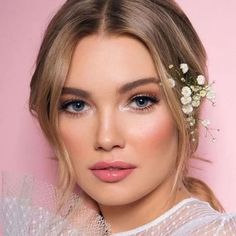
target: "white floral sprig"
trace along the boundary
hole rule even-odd
[[[171,77],[167,79],[171,88],[175,88],[177,83],[180,87],[181,91],[180,99],[182,106],[182,111],[186,116],[186,120],[189,124],[190,129],[190,133],[192,136],[192,141],[196,141],[195,136],[195,127],[196,121],[195,114],[197,110],[201,104],[204,98],[205,98],[211,102],[214,107],[215,105],[215,93],[211,87],[214,82],[211,84],[207,84],[204,75],[194,75],[190,74],[188,65],[185,63],[181,63],[178,69],[173,65],[169,66]],[[206,130],[211,136],[212,140],[215,141],[215,139],[212,134],[209,127],[210,121],[208,120],[200,120],[200,122]]]

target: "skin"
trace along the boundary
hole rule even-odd
[[[65,83],[64,88],[82,89],[90,93],[91,97],[86,97],[80,94],[75,95],[75,90],[64,89],[60,102],[64,104],[73,98],[75,103],[62,107],[59,117],[59,126],[62,139],[68,151],[75,173],[77,182],[85,193],[96,202],[107,222],[111,224],[113,232],[128,230],[146,223],[160,215],[171,207],[177,202],[189,196],[187,190],[182,187],[170,204],[166,204],[166,200],[170,195],[175,169],[178,141],[178,133],[173,119],[162,93],[160,85],[156,81],[158,81],[156,70],[148,50],[137,40],[124,36],[117,37],[113,36],[92,35],[84,38],[78,43],[73,56],[68,76]],[[101,181],[93,175],[89,167],[100,161],[122,161],[130,163],[137,167],[128,177],[119,182],[113,183],[106,183]],[[122,93],[116,92],[126,84],[144,78],[156,78],[154,81],[140,85],[134,88],[128,87]],[[144,100],[132,99],[137,95],[145,96]],[[150,94],[156,98],[157,102],[150,101]],[[144,107],[150,109],[140,110]]]

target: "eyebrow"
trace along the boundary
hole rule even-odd
[[[157,78],[153,77],[148,77],[146,78],[142,78],[125,84],[120,87],[117,91],[118,94],[123,94],[135,88],[152,83],[157,85],[159,84],[159,80]],[[82,89],[69,87],[63,87],[62,91],[62,95],[68,94],[73,95],[74,95],[85,98],[87,99],[91,97],[91,95],[89,92]]]

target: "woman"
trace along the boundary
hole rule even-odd
[[[206,55],[203,45],[188,19],[178,5],[173,0],[90,0],[68,0],[57,13],[49,24],[40,49],[31,83],[30,110],[37,118],[45,135],[55,151],[59,166],[59,202],[57,206],[57,220],[54,215],[50,217],[50,223],[40,229],[42,234],[57,235],[63,232],[67,235],[222,235],[236,235],[236,216],[223,213],[223,208],[208,186],[200,180],[188,176],[188,160],[193,157],[198,145],[198,130],[201,123],[208,131],[208,122],[199,120],[200,105],[205,97],[214,103],[214,95],[207,81]],[[73,203],[68,210],[69,197],[77,184],[82,192],[76,196],[72,195]],[[42,218],[46,218],[45,213],[37,213]]]

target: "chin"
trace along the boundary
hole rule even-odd
[[[102,191],[102,189],[99,193],[95,192],[89,193],[88,191],[87,193],[91,198],[95,200],[98,204],[106,206],[118,206],[125,205],[133,203],[138,200],[145,196],[145,194],[135,193],[133,190],[132,193],[126,190],[118,193],[117,191],[108,191],[110,192]]]
[[[99,205],[108,206],[118,206],[127,205],[132,203],[136,200],[132,199],[127,199],[119,196],[117,197],[112,199],[104,198],[95,199],[95,200]]]

